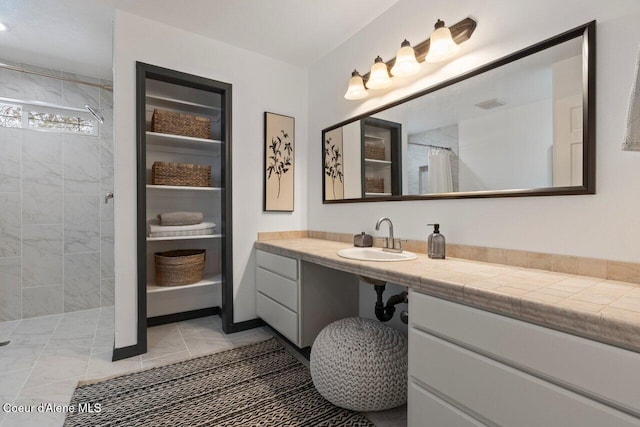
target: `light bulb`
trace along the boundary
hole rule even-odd
[[[344,96],[345,99],[350,100],[355,100],[362,99],[368,96],[368,92],[367,92],[362,78],[358,71],[354,70],[348,84],[348,89]]]
[[[391,80],[388,71],[387,66],[384,62],[380,56],[377,56],[371,68],[369,78],[365,86],[370,89],[381,89],[389,87],[391,84]]]
[[[448,27],[446,27],[444,22],[438,19],[435,25],[435,30],[431,33],[429,50],[425,58],[425,62],[433,63],[440,62],[448,59],[455,55],[460,49],[458,45],[452,40],[451,32]]]
[[[414,49],[406,39],[402,43],[400,48],[397,53],[395,63],[391,70],[391,75],[398,77],[407,77],[418,73],[420,69],[420,63],[417,62]]]

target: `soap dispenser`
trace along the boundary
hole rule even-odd
[[[440,233],[439,229],[440,225],[438,224],[427,224],[430,226],[434,226],[434,232],[428,236],[428,254],[429,258],[436,259],[445,259],[445,250],[446,244],[445,237]]]

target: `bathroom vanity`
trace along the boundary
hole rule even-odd
[[[410,291],[409,365],[409,426],[425,425],[420,421],[428,419],[433,426],[521,426],[639,426],[640,420],[623,412],[640,414],[639,354],[434,297],[415,291]]]
[[[266,267],[292,282],[300,301],[308,282],[316,291],[323,285],[341,289],[334,280],[311,281],[314,273],[295,275],[298,269],[322,267],[323,274],[342,272],[352,277],[364,276],[409,287],[409,373],[408,426],[640,426],[640,318],[617,317],[586,310],[578,302],[573,306],[566,302],[547,302],[535,292],[513,293],[488,285],[492,283],[507,283],[516,289],[564,286],[578,290],[587,289],[600,296],[640,294],[640,285],[587,277],[457,259],[431,260],[421,253],[414,261],[391,263],[350,260],[338,256],[336,251],[349,247],[348,243],[308,238],[256,241],[258,252],[258,314],[266,321],[285,335],[297,336],[296,344],[310,345],[311,335],[301,335],[301,325],[308,316],[306,311],[318,305],[307,302],[295,306],[288,318],[274,316],[268,297],[279,294],[261,272]],[[281,292],[278,309],[294,303],[290,292]]]
[[[257,250],[256,307],[257,315],[301,349],[310,346],[319,332],[327,325],[339,319],[358,315],[358,280],[354,275],[297,259],[274,254],[266,251]]]

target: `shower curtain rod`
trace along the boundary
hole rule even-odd
[[[427,144],[425,145],[432,148],[441,149],[442,149],[450,151],[453,150],[449,147],[439,146],[437,145]]]
[[[40,72],[27,70],[23,68],[10,65],[4,63],[0,63],[0,68],[6,69],[23,73],[36,75],[49,78],[71,82],[95,87],[101,88],[108,91],[112,91],[113,89],[111,85],[105,85],[97,83],[93,83],[71,78],[62,77]]]
[[[424,146],[432,148],[448,150],[448,151],[452,151],[453,150],[449,147],[440,146],[436,145],[428,144],[424,144],[411,142],[410,144]]]
[[[71,111],[87,113],[88,112],[87,108],[81,108],[66,106],[58,104],[38,101],[33,101],[11,98],[0,97],[0,102],[6,102],[12,104],[19,104],[37,106],[48,108],[52,108]]]

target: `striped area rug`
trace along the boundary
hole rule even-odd
[[[215,426],[225,427],[274,426],[337,426],[370,427],[375,426],[361,414],[336,407],[325,399],[315,390],[308,369],[272,338],[262,342],[165,366],[125,375],[92,384],[81,385],[76,388],[71,403],[75,407],[100,404],[100,413],[79,412],[69,413],[65,421],[65,427],[112,426],[142,427]]]

